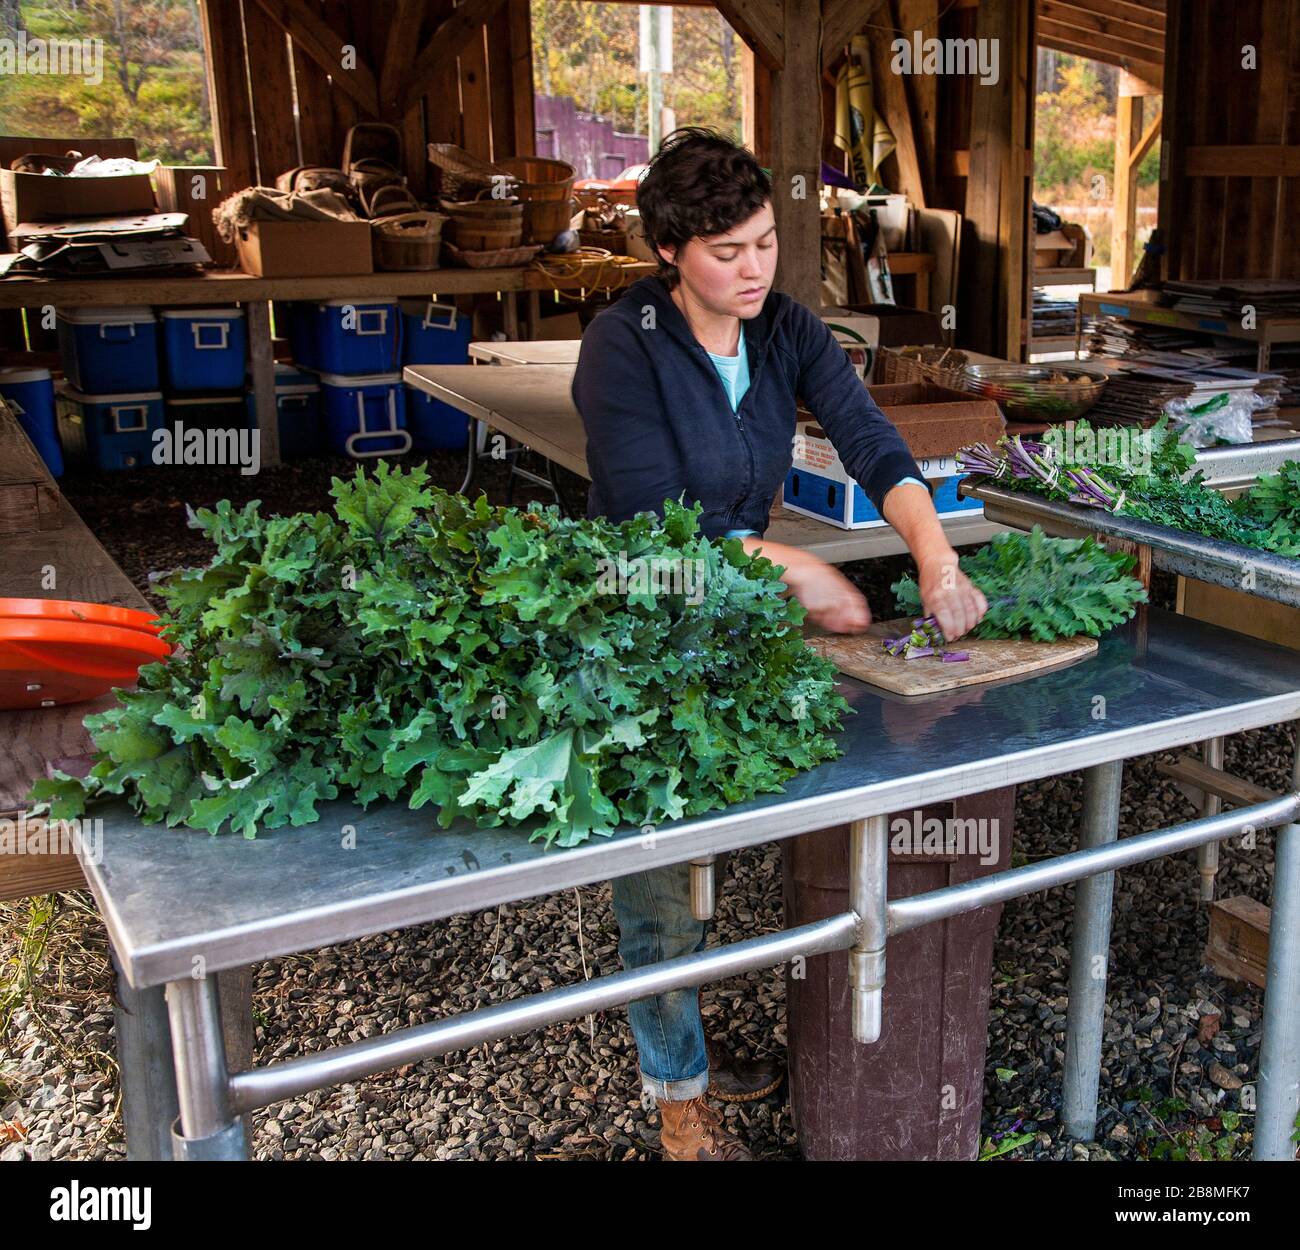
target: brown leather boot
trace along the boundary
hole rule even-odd
[[[774,1061],[757,1059],[747,1060],[738,1058],[720,1041],[705,1037],[710,1073],[709,1093],[720,1100],[728,1102],[747,1102],[762,1098],[773,1092],[781,1083],[784,1077],[784,1068]]]
[[[662,1122],[661,1142],[665,1159],[673,1161],[713,1160],[748,1161],[753,1157],[740,1141],[723,1127],[719,1114],[709,1105],[705,1096],[684,1100],[657,1100]]]

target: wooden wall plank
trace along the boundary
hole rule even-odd
[[[209,98],[217,162],[229,171],[232,187],[237,189],[256,183],[257,163],[242,34],[241,0],[200,0],[208,67]]]
[[[463,120],[463,145],[470,153],[491,160],[491,128],[492,122],[486,52],[485,29],[481,26],[457,58],[460,81],[460,91]]]
[[[496,8],[485,29],[491,139],[493,160],[516,155],[514,128],[514,80],[511,53],[511,17],[506,3]]]
[[[514,152],[518,155],[534,155],[536,151],[536,134],[531,21],[529,0],[506,0],[505,8],[508,16],[514,116],[513,125]]]
[[[298,108],[297,125],[302,164],[336,166],[342,154],[334,141],[334,90],[324,70],[291,40],[291,55]]]
[[[301,163],[294,123],[290,54],[285,30],[257,4],[248,3],[243,11],[259,177],[261,185],[274,185],[277,175]]]

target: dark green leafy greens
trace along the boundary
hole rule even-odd
[[[996,534],[987,546],[959,561],[960,568],[988,599],[989,610],[970,636],[984,638],[1028,637],[1042,642],[1082,634],[1096,636],[1130,618],[1147,596],[1140,582],[1126,575],[1136,562],[1131,555],[1108,551],[1091,538],[1074,540],[1047,537],[1037,525],[1028,534],[1014,531]],[[892,585],[900,611],[915,615],[922,605],[916,580],[906,576]]]
[[[165,635],[184,650],[141,671],[138,690],[121,692],[121,705],[86,720],[100,754],[88,778],[37,782],[32,798],[51,802],[54,817],[75,818],[94,795],[126,795],[144,820],[255,836],[258,830],[312,822],[319,802],[349,790],[360,804],[405,796],[413,808],[437,803],[443,827],[462,815],[485,827],[537,821],[532,837],[569,846],[616,828],[692,815],[780,788],[789,777],[839,753],[831,737],[848,705],[834,690],[835,667],[804,645],[799,628],[804,609],[787,598],[771,561],[746,555],[737,540],[712,541],[698,534],[698,511],[668,503],[662,522],[647,513],[620,524],[563,519],[555,509],[505,509],[426,487],[427,473],[381,467],[334,484],[335,513],[261,517],[258,504],[201,511],[190,520],[216,544],[206,568],[177,571],[161,587],[172,618]]]
[[[1277,474],[1261,476],[1251,489],[1234,501],[1234,505],[1243,519],[1264,528],[1263,545],[1282,555],[1300,556],[1300,461],[1286,461]]]
[[[1067,454],[1070,448],[1094,449],[1105,445],[1105,435],[1117,432],[1095,430],[1083,419],[1072,424],[1072,437],[1033,443],[1005,438],[997,450],[980,444],[959,452],[960,463],[976,475],[994,477],[1000,487],[1044,495],[1049,498],[1097,507],[1157,524],[1231,543],[1288,555],[1300,554],[1300,500],[1296,476],[1287,476],[1286,465],[1274,484],[1265,488],[1266,478],[1238,501],[1230,501],[1203,481],[1203,471],[1195,470],[1195,448],[1183,443],[1164,417],[1142,435],[1150,440],[1150,463],[1096,464],[1095,460]],[[1252,501],[1262,488],[1264,492],[1258,508]],[[1120,430],[1125,435],[1136,436],[1136,430]]]

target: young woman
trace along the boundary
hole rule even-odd
[[[668,136],[639,185],[637,199],[647,240],[660,257],[660,273],[636,282],[586,329],[571,392],[587,432],[591,484],[587,514],[621,520],[643,511],[662,514],[665,498],[702,503],[702,531],[712,537],[732,535],[785,569],[781,578],[814,623],[834,632],[862,632],[872,620],[864,597],[836,568],[799,549],[762,540],[770,508],[791,464],[797,397],[825,429],[845,466],[908,546],[917,563],[923,604],[951,640],[975,627],[988,606],[962,573],[907,445],[869,396],[839,344],[814,312],[772,288],[778,253],[770,180],[751,153],[717,133],[691,127]],[[656,1099],[663,1119],[663,1150],[668,1159],[748,1159],[746,1148],[725,1130],[705,1096],[708,1089],[730,1101],[764,1096],[780,1081],[780,1070],[770,1065],[734,1063],[704,1036],[696,990],[682,989],[629,1005],[643,1083]],[[680,864],[619,878],[612,883],[623,965],[630,968],[684,955],[704,947],[708,925],[691,917],[688,865]]]

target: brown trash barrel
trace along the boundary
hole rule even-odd
[[[575,175],[574,167],[566,162],[541,157],[513,157],[496,161],[496,167],[518,179],[516,193],[524,204],[523,243],[548,245],[561,231],[568,229],[573,216],[572,191]]]
[[[974,1160],[979,1149],[993,948],[1001,908],[1000,904],[907,931],[888,940],[881,1040],[861,1045],[852,1039],[847,953],[842,951],[808,957],[802,967],[792,960],[786,977],[790,1100],[801,1152],[809,1160]],[[978,853],[949,857],[889,854],[888,898],[907,898],[1009,868],[1016,787],[1007,787],[921,809],[924,817],[997,820],[996,863],[982,865]],[[849,910],[848,875],[849,827],[841,826],[782,840],[786,926],[804,925]]]

